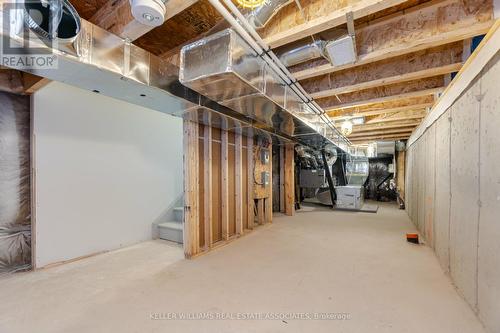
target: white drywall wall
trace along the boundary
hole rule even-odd
[[[34,152],[36,212],[35,241],[35,259],[37,267],[116,248],[152,238],[152,223],[160,217],[180,199],[183,190],[182,155],[182,120],[168,115],[63,84],[54,82],[37,92],[32,99],[34,119]]]

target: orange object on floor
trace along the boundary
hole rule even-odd
[[[408,242],[416,244],[419,244],[419,235],[416,233],[407,233],[406,236]]]

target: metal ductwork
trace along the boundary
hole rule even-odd
[[[269,125],[257,121],[216,103],[185,87],[178,80],[179,68],[85,20],[78,20],[79,31],[74,37],[51,44],[49,35],[40,34],[36,27],[26,24],[27,13],[22,6],[10,16],[12,25],[4,21],[2,28],[2,36],[14,46],[25,52],[33,50],[23,48],[27,30],[36,29],[37,40],[30,40],[30,45],[46,56],[57,55],[57,68],[13,67],[33,74],[64,83],[158,111],[212,126],[240,133],[250,137],[255,135],[271,137],[281,142],[291,142],[292,138]]]
[[[288,67],[310,60],[322,57],[329,60],[325,54],[325,50],[326,42],[322,40],[318,40],[312,43],[304,45],[286,52],[282,54],[279,58],[284,65]]]
[[[180,60],[181,64],[179,79],[182,84],[215,101],[247,117],[276,129],[299,142],[318,149],[329,143],[335,143],[339,138],[334,129],[327,124],[285,84],[281,80],[278,76],[246,42],[233,29],[226,29],[216,34],[209,36],[182,48]],[[213,61],[206,61],[209,57]]]
[[[247,13],[246,17],[249,23],[256,29],[260,29],[264,27],[279,10],[293,1],[287,0],[274,0],[272,1],[265,1],[264,4],[256,8],[248,14]]]

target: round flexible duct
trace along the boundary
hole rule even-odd
[[[266,2],[261,6],[255,9],[246,16],[248,21],[255,29],[259,29],[263,28],[278,11],[286,5],[292,1],[288,0],[273,0],[275,1]]]
[[[320,40],[314,41],[315,42],[301,46],[297,48],[284,53],[279,57],[280,61],[287,67],[288,67],[317,58],[323,57],[326,58],[324,50],[325,50],[326,41]]]

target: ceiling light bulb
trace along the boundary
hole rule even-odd
[[[341,130],[342,134],[345,136],[347,136],[351,134],[353,129],[353,125],[351,121],[347,120],[346,121],[342,123]]]

